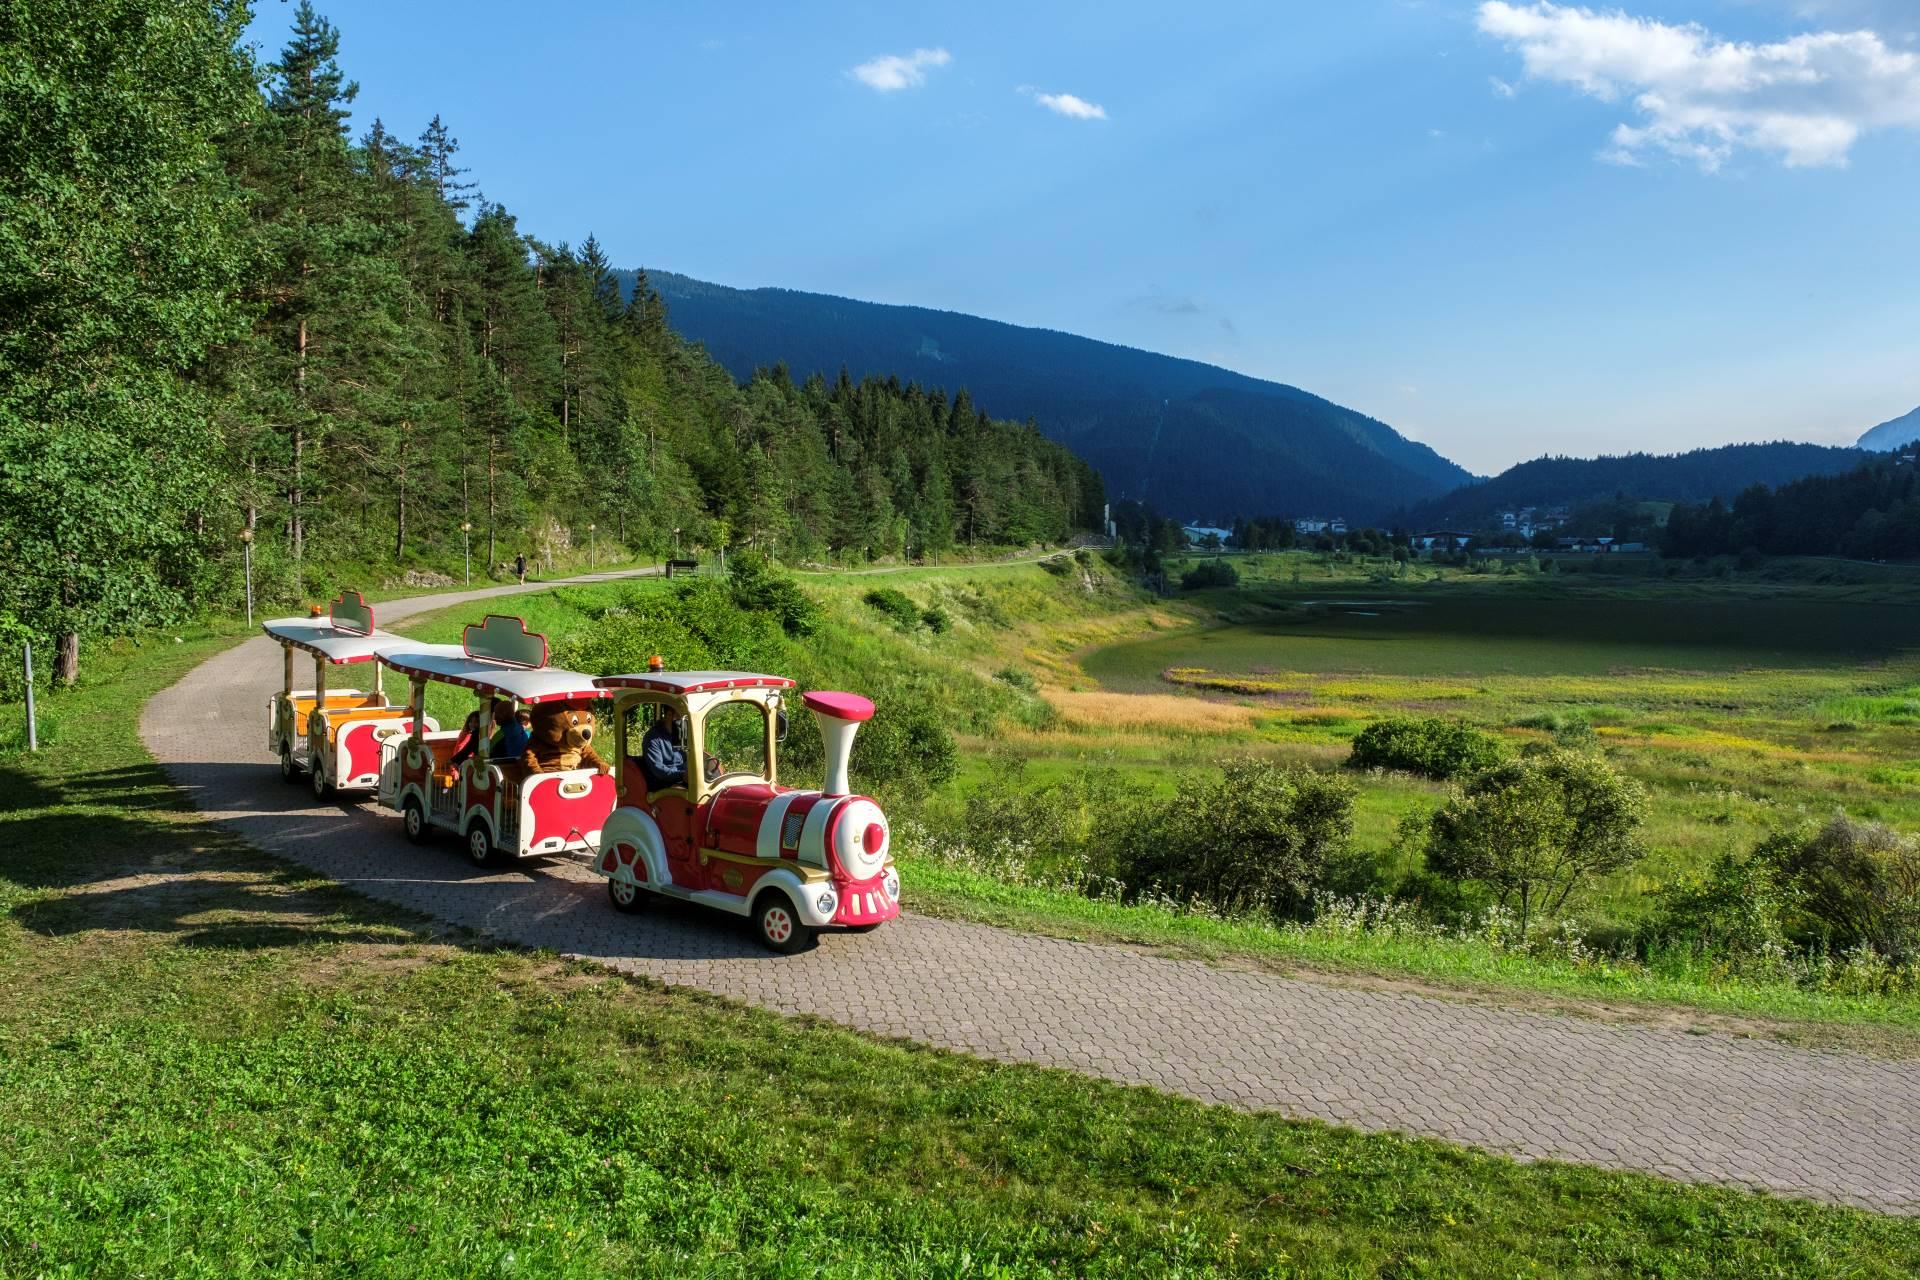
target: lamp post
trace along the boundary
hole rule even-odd
[[[471,585],[470,535],[473,526],[470,521],[463,521],[460,526],[463,536],[463,556],[465,564],[465,577],[467,585]]]
[[[590,567],[597,567],[597,538],[596,533],[597,525],[590,521],[588,528],[590,539]]]
[[[673,531],[675,540],[674,549],[674,558],[677,559],[681,558],[680,541],[681,529],[677,526]]]
[[[251,549],[255,534],[251,527],[244,527],[239,534],[243,547],[246,611],[247,624],[250,630],[253,622],[252,562]]]

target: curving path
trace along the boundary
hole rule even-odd
[[[140,726],[147,746],[203,811],[256,846],[372,896],[516,943],[582,957],[625,972],[1004,1061],[1064,1068],[1249,1109],[1269,1109],[1369,1130],[1401,1130],[1528,1158],[1554,1158],[1920,1215],[1920,1065],[1714,1035],[1616,1025],[1332,986],[909,914],[869,935],[827,935],[813,952],[786,959],[763,952],[731,917],[663,904],[636,918],[611,911],[600,880],[570,863],[537,863],[490,873],[471,868],[453,844],[420,850],[405,842],[394,816],[376,806],[317,805],[306,788],[284,785],[263,746],[262,707],[280,677],[278,647],[259,636],[209,660],[147,705]],[[520,590],[512,586],[379,604],[382,625],[416,612]]]

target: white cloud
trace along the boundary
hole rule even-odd
[[[879,92],[888,93],[922,86],[925,82],[927,69],[947,66],[952,57],[944,48],[917,49],[907,55],[880,55],[849,70],[848,75]]]
[[[1486,0],[1478,9],[1478,28],[1520,52],[1528,77],[1570,84],[1604,102],[1630,97],[1640,120],[1616,126],[1602,160],[1635,165],[1652,149],[1714,171],[1741,148],[1777,155],[1788,166],[1843,165],[1860,135],[1878,128],[1920,128],[1920,55],[1895,50],[1872,31],[1806,33],[1770,45],[1724,41],[1698,24],[1672,25],[1614,10],[1602,12],[1541,1],[1523,4]]]
[[[1494,93],[1501,98],[1511,98],[1515,96],[1517,91],[1514,85],[1498,77],[1489,77],[1490,85]]]
[[[1039,105],[1055,113],[1072,119],[1089,120],[1108,120],[1107,112],[1101,105],[1090,102],[1070,93],[1053,94],[1039,91],[1029,86],[1021,86],[1017,91],[1028,95]]]

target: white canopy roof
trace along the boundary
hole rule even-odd
[[[468,656],[463,646],[408,643],[398,637],[390,637],[378,655],[383,662],[397,672],[452,684],[526,703],[591,698],[602,694],[592,678],[581,673],[550,667],[530,669]]]
[[[681,694],[736,688],[770,687],[775,688],[792,688],[796,682],[785,677],[736,671],[652,671],[601,677],[594,682],[603,689],[632,689]]]
[[[372,660],[380,649],[404,642],[402,637],[377,630],[364,634],[337,629],[327,617],[297,617],[264,621],[261,630],[278,641],[306,651],[335,664],[357,663]]]

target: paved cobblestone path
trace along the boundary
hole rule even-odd
[[[1400,1130],[1529,1158],[1551,1158],[1920,1214],[1920,1064],[1662,1029],[1623,1026],[1339,987],[909,914],[868,935],[828,935],[808,954],[783,959],[762,951],[734,918],[671,903],[629,917],[612,911],[599,878],[570,863],[538,862],[492,873],[471,868],[454,841],[419,849],[404,841],[396,816],[373,803],[318,806],[305,786],[286,786],[264,747],[264,710],[280,676],[278,646],[260,636],[206,662],[147,706],[140,726],[147,745],[204,812],[260,848],[368,894],[503,939],[588,959],[628,973],[1003,1061],[1045,1064],[1248,1109],[1267,1109],[1372,1130]],[[384,603],[377,608],[383,626],[413,612],[513,591],[509,588]]]

